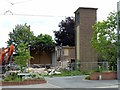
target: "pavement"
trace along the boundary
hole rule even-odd
[[[6,88],[12,88],[12,89],[13,90],[13,88],[29,88],[29,89],[32,88],[37,88],[35,89],[40,88],[44,88],[52,90],[49,88],[56,88],[56,90],[60,90],[59,89],[61,90],[61,88],[65,88],[63,89],[66,90],[68,87],[69,89],[70,90],[76,89],[74,90],[78,89],[79,90],[120,90],[119,86],[118,85],[118,81],[116,80],[87,80],[83,79],[86,77],[84,76],[68,76],[66,77],[45,77],[45,78],[47,81],[47,83],[41,84],[25,85],[19,86],[4,86],[0,87],[4,89],[3,90]]]
[[[56,86],[58,86],[62,88],[118,88],[118,81],[116,80],[87,80],[83,79],[86,77],[84,76],[71,76],[67,77],[60,77],[46,78],[47,81],[49,81],[47,82]]]

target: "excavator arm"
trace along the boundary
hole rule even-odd
[[[14,45],[12,45],[14,44],[10,45],[10,47],[0,50],[0,65],[4,64],[3,63],[3,62],[8,63],[9,63],[9,59],[10,60],[12,55],[14,51]],[[4,59],[6,54],[7,54],[7,58],[5,59]]]
[[[4,48],[6,49],[2,49],[0,52],[0,65],[2,65],[3,64],[5,55],[8,53],[8,48]]]
[[[7,62],[8,64],[11,59],[12,54],[13,56],[14,49],[14,45],[12,45],[14,44],[10,45],[8,53],[6,60],[6,64]]]

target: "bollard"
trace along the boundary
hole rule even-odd
[[[102,75],[100,75],[98,76],[99,80],[102,80]]]

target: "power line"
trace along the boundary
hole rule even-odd
[[[33,0],[27,0],[16,2],[12,2],[8,0],[4,0],[7,2],[13,5],[23,3],[25,3],[31,1]]]
[[[5,15],[3,16],[8,15],[14,16],[12,15],[17,16],[30,16],[43,17],[68,17],[66,16],[59,16],[49,15],[45,15],[33,14],[13,14],[12,11],[9,10],[7,11],[3,14],[0,14],[1,15]],[[9,12],[11,14],[6,14]]]
[[[11,5],[8,10],[10,10],[12,6],[16,4],[25,3],[29,1],[33,1],[32,0],[28,0],[19,2],[11,2],[7,0],[4,0],[7,2],[11,4]]]
[[[9,9],[11,9],[13,5],[23,3],[25,3],[29,1],[33,1],[31,0],[27,0],[18,2],[14,2],[14,3],[9,0],[4,0],[7,2],[11,4],[11,5],[8,10],[3,13],[5,14],[0,14],[1,15],[10,15],[23,16],[30,16],[43,17],[65,17],[66,19],[66,16],[60,16],[48,15],[44,15],[32,14],[15,14]]]
[[[8,10],[4,12],[4,15],[8,13],[8,12],[12,14],[13,15],[12,11],[9,9],[11,9],[13,5],[23,3],[30,1],[32,0],[28,0],[17,2],[14,3],[7,0],[4,0],[7,2],[11,4]]]

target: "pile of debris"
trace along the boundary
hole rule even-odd
[[[43,75],[48,75],[57,74],[61,74],[61,72],[59,72],[54,69],[41,68],[28,68],[27,67],[26,72],[35,73],[37,73]]]
[[[58,71],[60,70],[54,68],[54,67],[49,66],[45,67],[47,66],[44,67],[40,65],[36,65],[32,66],[28,68],[25,69],[23,73],[35,73],[43,75],[51,75],[56,74],[60,74],[62,73]],[[20,70],[8,70],[10,71],[6,71],[4,75],[4,77],[6,77],[13,74],[14,73],[20,73]]]

